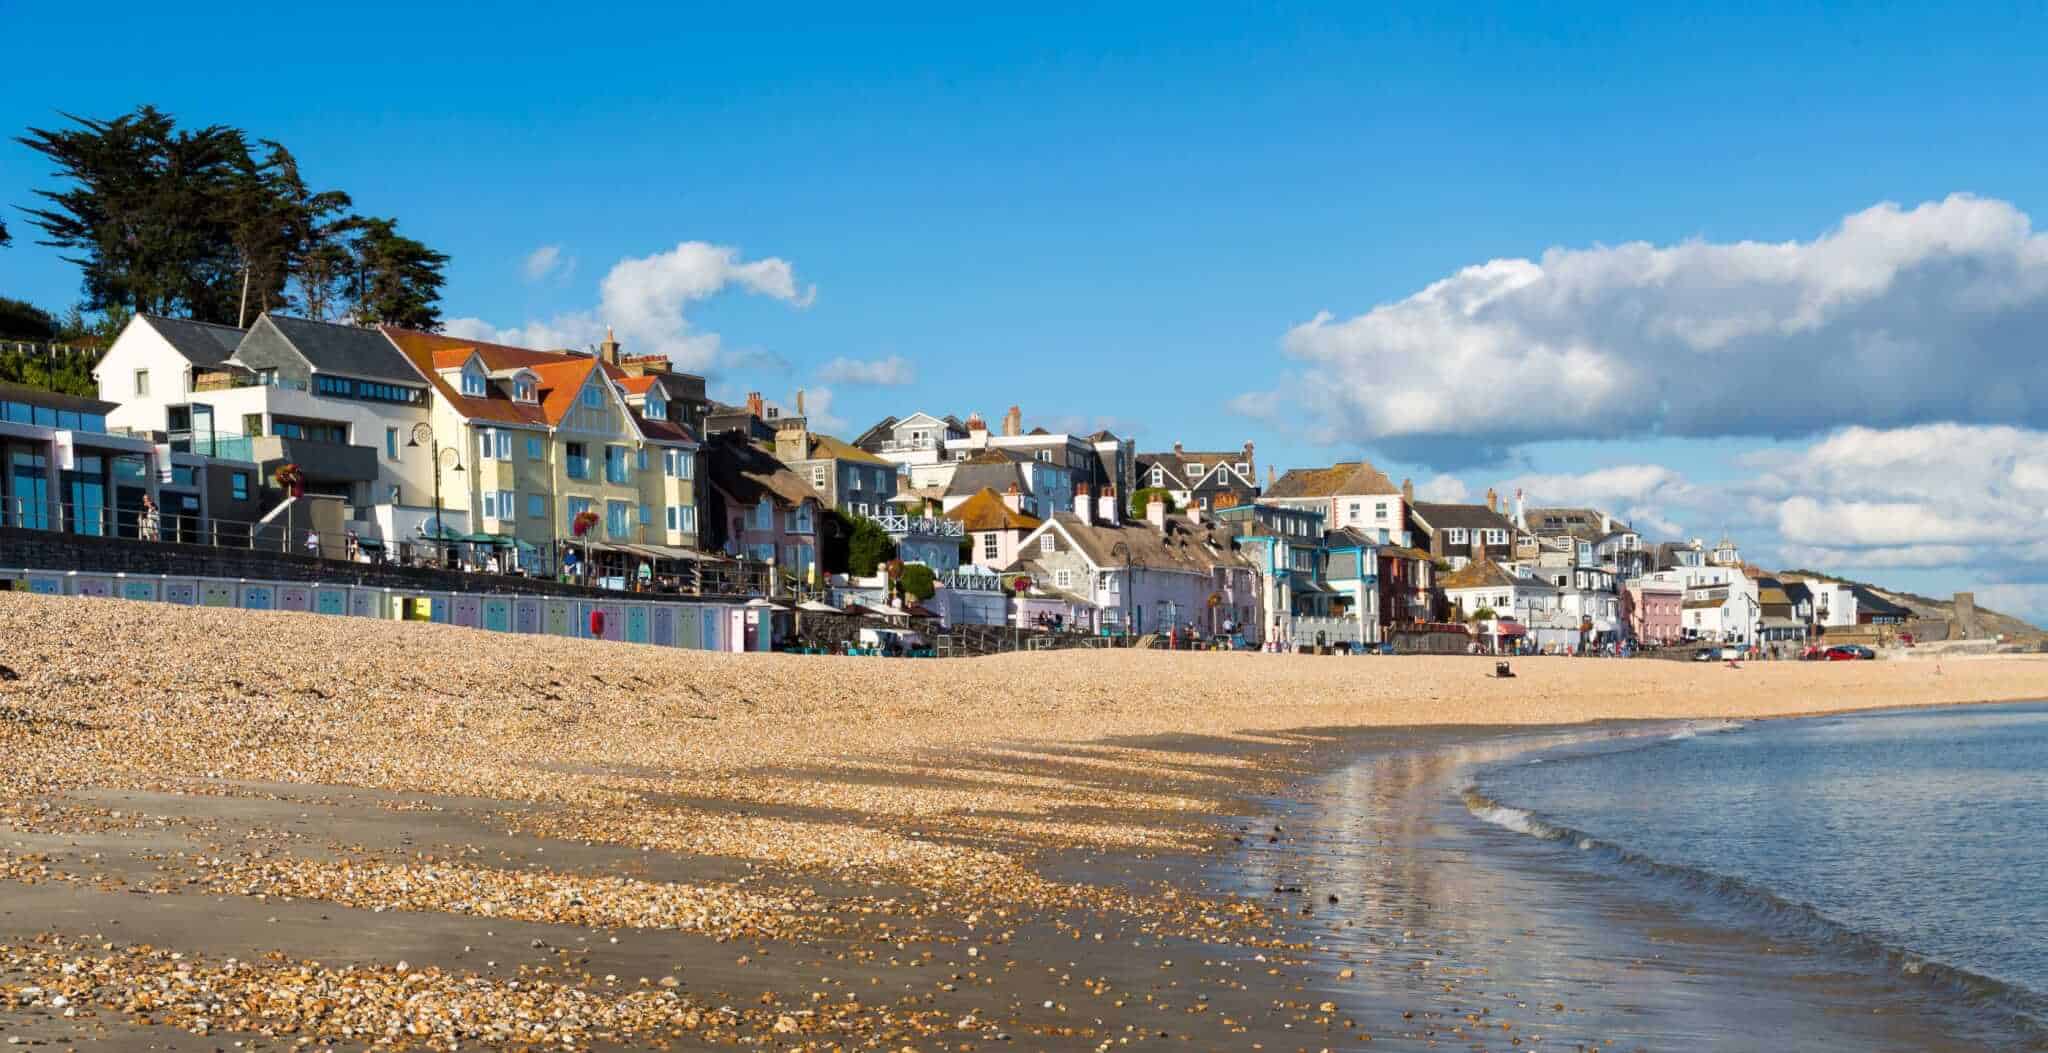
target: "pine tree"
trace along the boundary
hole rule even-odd
[[[355,324],[366,326],[389,324],[432,332],[440,327],[439,294],[444,281],[442,270],[449,257],[397,232],[395,218],[364,218],[354,239],[349,282],[352,301],[351,317]]]

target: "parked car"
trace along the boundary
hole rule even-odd
[[[1694,653],[1692,660],[1698,662],[1710,662],[1719,660],[1721,656],[1721,649],[1717,646],[1701,647]]]
[[[1844,644],[1829,647],[1823,654],[1824,660],[1835,661],[1871,660],[1876,657],[1874,651],[1862,645]]]

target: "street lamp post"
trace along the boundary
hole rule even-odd
[[[1134,598],[1134,577],[1133,554],[1127,542],[1120,540],[1113,545],[1110,554],[1114,559],[1120,552],[1124,561],[1125,575],[1125,590],[1120,602],[1123,635],[1127,640],[1132,634],[1132,611],[1136,609]]]
[[[442,563],[446,563],[446,529],[443,515],[441,489],[441,476],[444,453],[454,455],[453,471],[460,473],[464,471],[460,456],[460,451],[452,447],[444,450],[439,445],[430,423],[422,422],[413,427],[408,447],[419,448],[423,442],[428,446],[433,465],[434,495],[434,520],[437,535],[436,540],[441,546]]]

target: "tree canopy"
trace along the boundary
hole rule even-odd
[[[1147,506],[1155,494],[1164,501],[1168,514],[1177,510],[1177,504],[1169,490],[1158,487],[1144,487],[1133,492],[1129,504],[1129,516],[1135,520],[1142,520],[1147,514]]]
[[[30,129],[16,140],[50,160],[62,185],[33,191],[44,205],[23,210],[44,236],[41,243],[69,251],[65,258],[81,268],[84,310],[158,313],[243,326],[264,310],[304,310],[309,317],[345,316],[360,323],[390,322],[425,329],[437,328],[445,256],[398,232],[396,219],[366,219],[353,215],[350,195],[337,190],[312,190],[286,146],[222,125],[182,129],[171,115],[147,105],[110,120],[68,116],[71,126]]]
[[[861,515],[854,520],[848,544],[848,572],[861,577],[872,576],[878,567],[896,557],[896,544],[875,520]]]

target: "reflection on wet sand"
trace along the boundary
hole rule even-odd
[[[1569,844],[1540,840],[1480,821],[1467,810],[1462,794],[1475,770],[1560,748],[1621,748],[1673,730],[1640,728],[1505,737],[1371,753],[1276,806],[1277,823],[1253,838],[1229,888],[1287,906],[1287,915],[1335,963],[1322,984],[1364,1007],[1357,1022],[1379,1049],[1442,1046],[1652,1049],[1979,1049],[1929,992],[1808,948],[1775,943],[1743,929],[1738,919],[1715,918],[1581,857]]]

